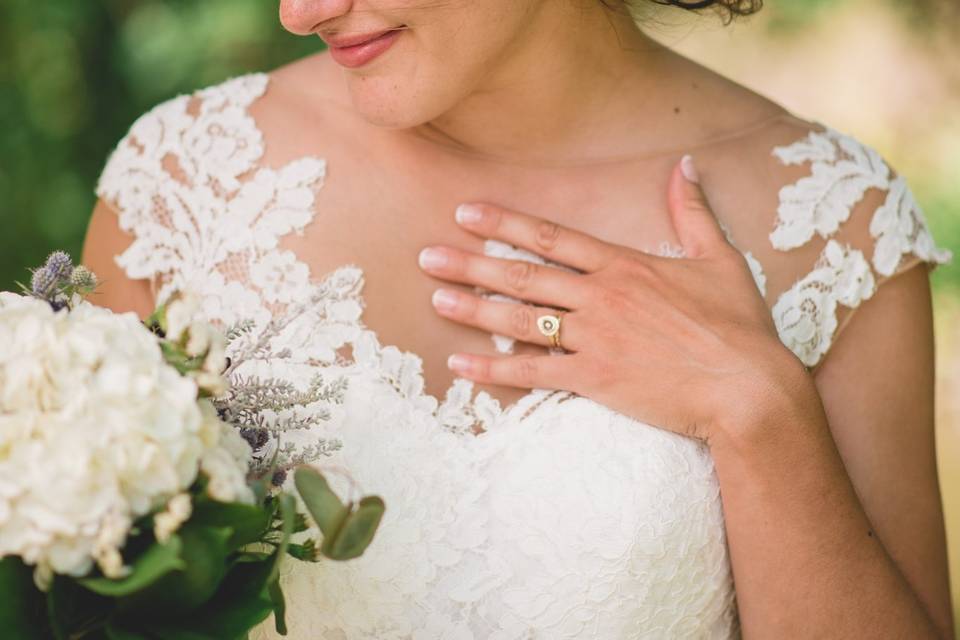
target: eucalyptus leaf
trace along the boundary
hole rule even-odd
[[[332,490],[324,477],[314,469],[307,467],[300,467],[295,472],[295,485],[303,501],[311,515],[319,527],[325,538],[334,538],[349,514],[349,508],[344,505]]]
[[[155,543],[133,562],[131,574],[121,579],[112,579],[104,577],[91,577],[78,579],[77,582],[84,587],[98,594],[110,597],[126,596],[141,591],[172,571],[181,570],[186,566],[180,555],[183,545],[180,538],[174,534],[165,544]]]
[[[347,560],[358,557],[366,550],[373,538],[385,511],[385,505],[382,499],[376,496],[369,496],[362,499],[355,510],[349,514],[344,523],[335,536],[331,537],[325,537],[321,546],[321,552],[330,559],[337,560]]]

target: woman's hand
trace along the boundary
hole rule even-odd
[[[814,384],[799,360],[779,341],[774,323],[744,258],[726,239],[701,190],[689,156],[676,166],[669,181],[668,203],[673,223],[685,253],[685,258],[660,257],[607,242],[536,217],[489,205],[459,207],[457,221],[473,233],[532,251],[553,262],[573,267],[578,273],[522,261],[497,259],[447,247],[430,247],[421,252],[421,268],[439,278],[494,290],[532,304],[495,302],[460,291],[440,289],[433,295],[434,306],[442,316],[495,333],[548,347],[550,341],[537,328],[537,317],[565,309],[560,332],[564,355],[494,357],[463,354],[452,354],[448,364],[458,375],[482,383],[529,388],[546,388],[570,390],[641,421],[707,442],[731,429],[758,425],[808,399]]]

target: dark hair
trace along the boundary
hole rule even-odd
[[[749,15],[758,11],[762,8],[763,0],[649,0],[657,4],[676,7],[692,11],[697,11],[707,9],[712,9],[720,13],[723,18],[724,22],[729,22],[736,17]],[[619,0],[621,5],[640,4],[640,0]],[[608,6],[616,3],[609,0],[600,0]]]
[[[748,15],[759,11],[762,7],[763,0],[652,0],[658,4],[673,6],[689,10],[698,10],[710,8],[714,8],[722,13],[726,19],[731,19],[734,17]]]

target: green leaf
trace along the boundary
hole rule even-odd
[[[290,544],[287,549],[287,553],[291,556],[299,560],[309,562],[317,562],[320,558],[319,550],[312,539],[308,539],[302,544]]]
[[[275,628],[278,634],[283,636],[287,635],[287,629],[285,621],[285,598],[278,580],[275,580],[269,583],[269,593],[273,606],[275,622]]]
[[[7,557],[0,560],[0,626],[5,636],[25,640],[43,640],[47,635],[43,632],[45,625],[45,595],[35,587],[32,576],[33,569],[15,557]]]
[[[113,623],[108,623],[106,630],[106,635],[109,640],[152,640],[149,636],[139,633],[116,627]]]
[[[46,595],[48,618],[53,635],[58,638],[72,638],[78,636],[91,639],[102,636],[103,626],[113,606],[113,600],[90,591],[78,584],[76,579],[56,574]]]
[[[364,552],[371,542],[385,511],[385,506],[383,500],[376,496],[368,496],[361,500],[356,510],[347,517],[346,521],[334,537],[325,537],[320,551],[329,558],[336,560],[347,560],[358,557]]]
[[[180,556],[182,549],[182,540],[174,534],[166,544],[156,543],[151,546],[133,562],[131,574],[121,579],[112,579],[104,577],[90,577],[77,580],[79,584],[96,593],[110,597],[122,597],[141,591],[172,571],[183,569],[185,565]]]
[[[269,596],[269,578],[273,568],[273,558],[258,562],[236,562],[228,572],[215,596],[199,609],[173,619],[166,618],[149,628],[150,634],[168,640],[190,640],[201,639],[230,640],[244,638],[248,631],[267,618],[276,606]]]
[[[349,508],[345,506],[331,489],[326,480],[320,473],[310,467],[300,467],[295,472],[295,485],[305,505],[326,539],[335,537],[349,514]]]
[[[307,530],[310,526],[305,515],[299,512],[295,514],[294,524],[292,533],[296,534]]]
[[[129,625],[126,621],[134,618],[155,619],[159,616],[176,616],[196,609],[213,596],[227,571],[229,563],[227,543],[233,532],[228,528],[204,527],[188,522],[179,529],[177,536],[182,542],[179,558],[182,566],[167,573],[147,588],[133,593],[117,602],[118,614],[124,619],[118,627],[135,630],[141,627]]]
[[[166,305],[159,305],[143,323],[149,328],[156,327],[165,334],[167,330],[166,315]]]
[[[283,492],[278,495],[279,508],[282,518],[281,538],[275,555],[273,567],[270,575],[269,582],[277,580],[279,576],[280,565],[287,552],[291,535],[293,530],[296,511],[296,504],[294,496],[285,492]]]
[[[260,540],[269,528],[274,510],[263,507],[238,503],[224,503],[211,500],[199,500],[194,504],[194,509],[189,522],[195,524],[208,527],[230,528],[233,532],[227,543],[228,548],[232,550]]]

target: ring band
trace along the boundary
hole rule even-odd
[[[562,349],[560,333],[561,331],[562,318],[565,312],[561,311],[554,315],[542,315],[537,318],[537,326],[542,335],[548,338],[552,347],[558,349]]]

